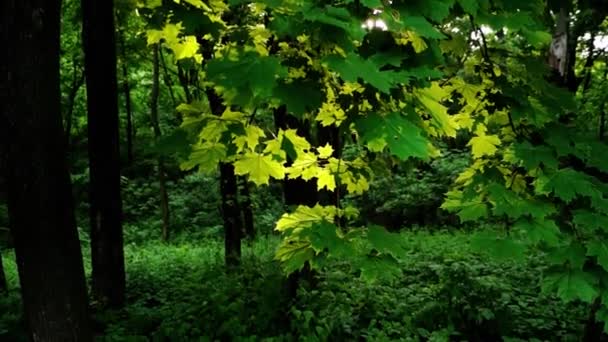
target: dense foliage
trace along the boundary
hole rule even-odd
[[[309,0],[114,0],[118,88],[114,89],[120,106],[120,218],[123,234],[111,248],[125,250],[126,302],[113,308],[93,296],[90,304],[96,335],[102,340],[367,340],[442,341],[597,340],[608,330],[608,198],[608,147],[605,142],[608,78],[608,2],[560,0]],[[81,30],[84,22],[79,0],[63,0],[61,23],[61,108],[76,217],[89,287],[95,282],[91,226],[107,221],[92,214],[91,124]],[[9,218],[3,190],[5,179],[0,177],[0,249],[9,290],[5,296],[0,286],[0,339],[21,340],[27,335]]]

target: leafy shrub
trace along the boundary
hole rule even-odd
[[[386,174],[377,176],[371,184],[370,191],[355,201],[363,216],[367,217],[368,221],[394,229],[399,229],[405,226],[417,225],[422,226],[436,226],[456,223],[454,217],[439,208],[443,202],[445,194],[455,179],[468,165],[469,157],[466,151],[455,149],[443,149],[441,157],[435,159],[428,163],[418,163],[411,165],[401,164]]]

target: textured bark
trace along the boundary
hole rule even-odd
[[[125,103],[126,126],[125,131],[127,147],[127,165],[132,165],[134,158],[133,146],[134,134],[133,123],[131,92],[128,71],[127,57],[124,39],[124,32],[122,29],[119,34],[121,57],[122,78],[122,85]]]
[[[0,249],[0,294],[5,293],[6,293],[8,289],[5,272],[4,269],[2,257],[2,252]]]
[[[241,203],[243,218],[244,229],[243,232],[243,236],[252,241],[255,237],[255,230],[253,210],[251,201],[249,185],[246,178],[244,176],[238,177],[240,184],[240,194],[239,198]]]
[[[151,122],[155,137],[157,140],[161,138],[162,134],[159,122],[158,111],[159,85],[160,72],[159,71],[159,46],[155,45],[153,49],[153,80],[150,103],[151,110],[150,114]],[[168,197],[165,178],[165,170],[163,157],[159,155],[157,162],[160,197],[160,202],[162,217],[162,237],[163,241],[168,241],[169,237],[170,215]]]
[[[92,294],[96,300],[111,307],[120,307],[124,304],[125,290],[125,279],[122,222],[122,205],[120,189],[119,125],[116,68],[116,53],[114,23],[113,1],[82,0],[83,18],[83,41],[85,56],[85,68],[87,87],[88,125],[88,141],[90,176],[90,213],[91,235],[92,281]]]
[[[67,167],[64,134],[62,126],[59,79],[60,0],[5,0],[0,3],[0,34],[3,44],[0,68],[0,143],[6,158],[6,174],[10,228],[14,242],[25,315],[31,341],[92,341],[89,319],[83,264],[74,214],[70,178]]]

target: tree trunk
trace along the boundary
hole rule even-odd
[[[6,157],[6,169],[10,228],[13,236],[25,315],[31,341],[92,341],[89,318],[83,262],[73,209],[72,188],[66,160],[64,134],[62,127],[59,78],[60,16],[60,0],[5,0],[0,3],[0,34],[4,43],[0,68],[0,145]]]
[[[245,177],[242,176],[238,178],[240,182],[240,196],[242,208],[243,216],[243,220],[244,226],[243,235],[250,241],[255,239],[255,231],[254,218],[251,200],[250,193],[249,185]]]
[[[69,152],[70,148],[71,138],[71,134],[73,119],[73,113],[75,102],[78,92],[82,86],[84,82],[84,73],[81,71],[77,71],[76,66],[74,66],[73,75],[72,86],[69,92],[66,105],[65,116],[66,120],[65,129],[65,133],[66,147]]]
[[[162,134],[160,127],[158,115],[159,81],[160,76],[159,69],[159,46],[155,45],[153,48],[153,82],[150,102],[151,112],[150,116],[155,138],[157,141],[161,138]],[[160,154],[158,157],[158,174],[160,193],[160,201],[162,216],[162,237],[163,241],[168,241],[169,237],[170,215],[168,197],[166,186],[164,162],[163,158]]]
[[[113,1],[82,0],[83,18],[83,41],[85,56],[85,68],[87,87],[88,125],[88,144],[90,168],[90,208],[92,275],[92,294],[96,300],[115,308],[123,306],[125,295],[125,279],[122,222],[122,206],[120,186],[119,118],[118,109]]]
[[[294,179],[290,179],[286,177],[283,182],[283,192],[285,205],[290,206],[302,205],[313,206],[318,202],[319,198],[316,183],[313,181],[306,181],[300,178]],[[307,122],[301,121],[287,113],[285,106],[281,106],[274,111],[274,119],[276,128],[285,130],[290,129],[295,129],[299,135],[304,137],[310,141],[311,134],[310,132],[310,128]],[[288,155],[287,165],[290,165],[293,161]]]
[[[1,249],[0,252],[0,294],[5,293],[6,293],[8,289],[6,277],[3,264],[2,251]]]
[[[124,98],[125,98],[126,131],[125,132],[126,136],[127,150],[127,164],[128,166],[132,165],[134,159],[133,144],[134,131],[133,130],[133,123],[131,101],[130,83],[129,82],[128,68],[126,50],[124,39],[124,31],[120,29],[119,35],[121,55],[122,63],[121,62],[123,79],[122,81]]]
[[[225,239],[225,262],[227,266],[235,266],[240,264],[241,248],[241,237],[243,229],[243,224],[238,199],[238,184],[233,165],[229,163],[220,163],[219,169],[220,175],[221,206]],[[207,88],[206,93],[212,114],[220,116],[225,109],[222,100],[212,88]]]
[[[576,34],[572,34],[569,21],[569,11],[562,5],[557,20],[554,37],[551,47],[550,53],[549,64],[554,70],[554,74],[557,76],[554,83],[567,89],[572,92],[576,92],[578,87],[578,82],[576,79],[574,69],[576,54],[576,43],[577,39]],[[584,328],[582,341],[600,341],[603,336],[603,323],[598,322],[595,316],[601,304],[600,297],[594,301],[590,308],[588,317]],[[585,66],[590,67],[593,62],[592,56],[593,46],[593,40],[588,45],[589,55]],[[584,85],[585,89],[590,85],[586,82]]]
[[[224,222],[225,240],[225,262],[227,266],[231,267],[240,265],[241,249],[241,240],[242,224],[237,197],[237,179],[234,170],[234,166],[229,163],[220,163],[220,184],[221,188],[222,212]]]

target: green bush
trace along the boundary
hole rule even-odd
[[[399,229],[406,226],[430,226],[453,225],[457,223],[454,216],[440,209],[445,194],[459,174],[465,169],[469,162],[469,153],[462,150],[443,148],[442,156],[427,163],[417,162],[408,165],[404,164],[394,167],[392,171],[377,175],[371,184],[370,191],[354,201],[368,222],[379,224],[392,229]]]
[[[408,341],[499,341],[505,337],[524,340],[537,339],[543,341],[574,341],[581,335],[582,325],[587,316],[586,306],[579,303],[565,304],[554,296],[541,293],[538,280],[545,268],[541,255],[530,256],[525,262],[493,262],[470,252],[468,234],[432,233],[421,231],[401,234],[410,252],[408,258],[402,262],[402,275],[394,281],[365,282],[357,278],[343,262],[335,262],[318,272],[315,287],[300,287],[295,298],[289,298],[284,276],[272,258],[279,240],[273,237],[259,239],[243,248],[243,264],[238,270],[226,271],[224,267],[222,242],[214,239],[178,244],[152,242],[142,245],[128,245],[125,251],[127,266],[127,306],[124,310],[99,312],[94,317],[102,335],[100,341],[201,341],[224,340],[257,341],[393,340]],[[0,340],[18,340],[24,336],[14,263],[12,254],[6,254],[5,263],[13,291],[8,297],[0,298]]]

